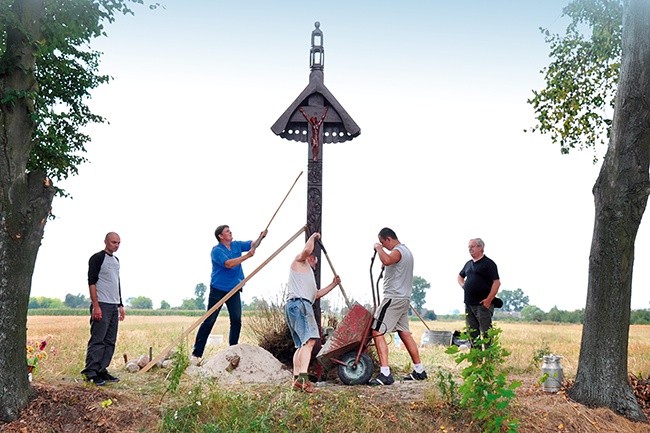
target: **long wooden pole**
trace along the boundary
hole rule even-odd
[[[291,187],[278,207],[268,223],[264,231],[268,230],[269,227],[271,223],[287,198],[297,182],[303,173],[303,171],[301,171],[295,180]],[[261,242],[262,238],[258,238],[254,243],[252,247],[257,248]]]
[[[238,284],[219,301],[182,333],[180,337],[173,342],[160,353],[157,357],[153,359],[144,367],[139,372],[145,372],[152,368],[157,363],[165,358],[171,350],[179,344],[181,340],[187,336],[190,332],[198,326],[213,313],[219,308],[241,288],[249,280],[256,274],[301,234],[306,230],[306,226],[304,226],[296,233],[276,251]]]

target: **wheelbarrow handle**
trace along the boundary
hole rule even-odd
[[[375,284],[373,274],[373,267],[375,259],[377,255],[377,250],[373,248],[373,254],[371,258],[370,271],[371,291],[373,299],[373,308],[374,306],[373,315],[376,310],[378,306],[379,295],[378,290],[378,284],[380,278],[381,280],[381,274],[377,282],[377,289],[375,288]],[[383,274],[383,267],[382,272]]]

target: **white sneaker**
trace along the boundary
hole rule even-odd
[[[190,357],[189,363],[190,361],[190,365],[195,366],[200,366],[202,359],[193,355]]]

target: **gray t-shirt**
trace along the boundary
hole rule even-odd
[[[412,287],[414,260],[410,251],[405,245],[400,243],[394,248],[400,251],[401,257],[400,261],[390,266],[386,266],[385,271],[384,287],[383,294],[385,298],[389,298],[402,299],[406,298],[410,299],[412,292]]]
[[[297,272],[290,268],[289,280],[287,290],[287,300],[294,298],[303,298],[308,300],[312,303],[315,301],[317,290],[316,280],[313,272],[311,269],[307,272]]]
[[[122,305],[121,294],[120,280],[119,276],[120,266],[119,260],[115,256],[107,254],[105,251],[100,251],[92,256],[89,261],[88,284],[90,285],[94,284],[96,287],[98,302]]]

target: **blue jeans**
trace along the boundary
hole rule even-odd
[[[306,300],[298,298],[286,302],[285,309],[285,316],[296,350],[303,346],[311,339],[319,339],[320,337],[318,326],[315,319],[312,304]]]
[[[228,311],[230,320],[229,345],[234,345],[238,344],[241,328],[242,309],[240,295],[239,290],[225,302]],[[218,317],[221,307],[219,307],[216,311],[209,316],[201,325],[197,333],[192,354],[193,356],[202,357],[210,333]],[[211,308],[229,293],[211,287],[208,302],[207,311]]]
[[[117,339],[119,319],[119,308],[117,304],[110,304],[101,302],[99,303],[102,313],[102,318],[99,322],[92,319],[92,305],[90,309],[91,316],[90,321],[90,338],[87,345],[86,360],[85,368],[80,372],[89,379],[98,375],[106,373],[113,356]]]

